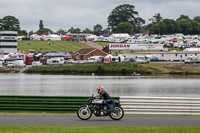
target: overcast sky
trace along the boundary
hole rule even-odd
[[[187,15],[192,19],[196,16],[200,16],[200,0],[1,0],[0,5],[0,18],[2,18],[9,15],[14,16],[19,19],[20,23],[21,29],[27,30],[28,32],[32,30],[35,32],[39,29],[39,21],[42,20],[45,28],[49,28],[55,31],[60,29],[68,30],[70,27],[79,28],[82,30],[86,28],[93,29],[94,25],[101,24],[105,29],[107,26],[107,18],[112,10],[117,6],[123,4],[131,4],[135,6],[135,10],[139,12],[139,16],[143,18],[148,24],[148,20],[156,13],[160,13],[163,18],[177,19],[181,14]]]

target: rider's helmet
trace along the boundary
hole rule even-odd
[[[100,92],[104,91],[104,87],[103,86],[99,86],[97,89],[98,94],[100,94]]]

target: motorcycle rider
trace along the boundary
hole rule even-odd
[[[104,104],[106,104],[109,108],[108,104],[112,103],[112,99],[109,94],[105,91],[103,86],[99,86],[97,89],[97,91],[101,100],[102,98],[104,100]]]

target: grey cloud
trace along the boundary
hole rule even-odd
[[[139,0],[100,0],[102,1],[96,0],[75,0],[71,1],[67,0],[36,0],[32,1],[28,0],[8,0],[4,1],[1,1],[0,8],[0,19],[8,15],[12,15],[16,17],[20,20],[21,25],[21,29],[24,29],[28,31],[32,30],[36,31],[39,27],[39,20],[43,20],[44,26],[51,29],[55,31],[61,28],[66,30],[72,27],[84,29],[87,28],[93,29],[94,24],[101,24],[105,29],[107,25],[107,18],[110,12],[117,6],[121,4],[130,4],[134,5],[136,9],[139,13],[139,16],[146,20],[146,22],[150,18],[156,13],[160,13],[165,18],[170,18],[174,19],[179,18],[180,14],[184,14],[188,15],[192,18],[199,15],[200,10],[198,6],[200,4],[199,0]]]

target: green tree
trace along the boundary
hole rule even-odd
[[[110,34],[110,30],[111,29],[107,28],[102,31],[105,36],[109,36]]]
[[[190,19],[189,16],[185,15],[181,14],[183,15],[179,15],[181,16],[176,20],[184,19],[188,19],[189,20]]]
[[[68,32],[73,33],[78,33],[78,34],[82,31],[78,28],[75,28],[71,27],[68,31]]]
[[[152,34],[157,34],[162,35],[166,33],[166,26],[164,22],[162,21],[161,21],[157,23],[152,26],[151,25],[150,32]]]
[[[100,24],[96,24],[93,29],[93,33],[98,36],[102,34],[103,32],[103,30],[102,32],[103,28]]]
[[[193,27],[190,19],[178,19],[176,22],[176,30],[178,33],[182,33],[186,35],[188,34],[192,34],[193,32]]]
[[[39,27],[39,29],[43,29],[44,27],[43,22],[44,21],[40,20]]]
[[[156,15],[155,13],[153,17],[148,20],[151,21],[153,22],[151,23],[157,23],[163,20],[163,19],[160,14],[161,13],[157,13]]]
[[[52,30],[47,28],[44,28],[43,22],[44,21],[40,20],[39,25],[39,30],[35,33],[40,35],[45,34],[52,33]]]
[[[64,29],[60,29],[56,32],[59,34],[63,34],[63,35],[67,33]]]
[[[19,36],[27,36],[27,34],[28,34],[26,30],[19,30],[18,33]]]
[[[6,30],[15,31],[19,31],[20,29],[20,23],[18,19],[13,16],[5,16],[4,18],[0,20],[0,30]]]
[[[116,28],[114,30],[115,33],[124,33],[133,34],[133,25],[128,22],[123,22],[119,24],[118,24]]]
[[[195,16],[193,20],[199,23],[200,23],[200,16],[196,16],[196,18]]]
[[[35,33],[39,35],[45,34],[52,33],[51,29],[45,28],[41,29],[40,29]]]
[[[82,33],[91,33],[92,31],[88,28],[87,28],[83,30]]]
[[[32,29],[28,34],[29,34],[29,36],[35,33],[33,31]]]
[[[166,27],[165,32],[165,34],[172,34],[176,32],[176,22],[172,19],[164,19],[162,22],[164,23]]]
[[[194,20],[189,20],[191,21],[193,30],[191,34],[199,34],[200,32],[200,23],[198,23],[198,22]]]
[[[134,32],[138,32],[139,31],[141,27],[145,22],[142,18],[138,17],[138,13],[139,12],[135,11],[135,6],[127,4],[123,4],[118,6],[114,9],[112,11],[108,17],[108,24],[109,28],[113,31],[117,26],[119,24],[123,22],[128,22],[134,26]]]

